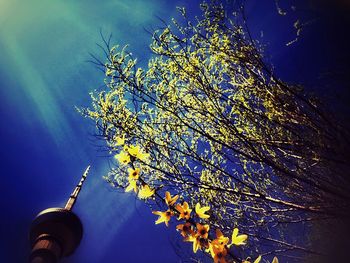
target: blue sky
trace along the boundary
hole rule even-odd
[[[30,223],[37,213],[46,208],[63,206],[87,165],[91,164],[92,168],[74,210],[80,217],[85,229],[83,241],[75,254],[64,262],[86,263],[95,262],[181,262],[174,250],[175,232],[162,225],[154,226],[155,217],[144,204],[138,201],[131,195],[119,193],[113,190],[101,178],[108,170],[108,159],[97,151],[93,137],[94,125],[80,116],[74,106],[89,106],[89,92],[103,85],[103,75],[91,64],[86,62],[89,58],[89,52],[102,55],[95,43],[101,43],[100,28],[106,35],[113,33],[112,42],[122,45],[130,43],[130,49],[143,65],[149,58],[150,35],[143,28],[155,28],[161,24],[157,16],[169,21],[171,17],[176,16],[175,6],[184,5],[186,1],[134,0],[128,2],[117,0],[91,1],[72,1],[62,0],[40,1],[0,0],[0,94],[1,190],[0,207],[2,211],[0,234],[0,262],[25,262],[29,251],[27,236]],[[248,6],[249,22],[255,35],[259,36],[263,29],[264,35],[263,42],[267,44],[267,53],[282,75],[290,80],[311,82],[315,80],[324,60],[317,62],[317,67],[310,67],[324,50],[319,47],[315,48],[312,33],[306,33],[305,39],[286,49],[285,43],[293,39],[292,17],[280,17],[273,8],[273,0],[264,6],[258,1],[251,1]],[[197,1],[193,1],[189,11],[198,12],[195,8]]]
[[[167,262],[177,262],[177,257],[172,248],[170,234],[161,226],[154,226],[155,218],[145,206],[131,195],[121,194],[113,190],[103,181],[102,176],[108,171],[108,158],[100,157],[93,140],[94,126],[77,113],[75,106],[86,106],[90,103],[88,92],[103,85],[103,75],[90,63],[85,62],[90,59],[89,52],[101,55],[95,43],[101,43],[100,29],[107,35],[113,32],[113,41],[121,45],[129,43],[135,55],[143,62],[147,62],[149,54],[148,48],[150,35],[143,29],[160,24],[156,16],[168,18],[175,12],[175,2],[168,6],[166,1],[103,1],[97,5],[95,1],[29,1],[0,1],[0,38],[1,60],[0,66],[1,96],[1,160],[2,172],[1,209],[6,212],[2,218],[0,256],[2,262],[25,262],[29,251],[27,236],[30,223],[37,213],[48,207],[63,206],[87,165],[92,163],[92,169],[74,210],[80,217],[85,228],[84,238],[78,250],[67,262],[113,262],[116,257],[122,262],[155,261],[155,248],[160,249],[159,260]]]

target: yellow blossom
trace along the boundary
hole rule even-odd
[[[209,229],[209,225],[203,225],[199,223],[196,224],[197,230],[196,236],[204,238],[208,238]]]
[[[254,259],[256,260],[252,263],[259,263],[260,262],[262,257],[261,256],[260,254],[257,259]],[[274,263],[278,263],[278,259],[277,262]],[[277,259],[277,258],[276,257],[276,259]]]
[[[225,246],[213,246],[212,249],[212,254],[214,261],[214,263],[227,263],[226,259],[225,258],[227,254],[227,248],[226,250]]]
[[[187,238],[186,237],[186,241],[194,242],[193,243],[193,252],[196,253],[198,249],[209,248],[208,235],[209,229],[209,225],[202,225],[198,223],[196,224],[197,232],[194,234],[193,234]]]
[[[125,144],[123,147],[123,150],[126,152],[128,152],[129,146]]]
[[[173,205],[174,205],[174,204],[177,200],[179,196],[177,195],[176,195],[173,197],[172,198],[170,192],[166,191],[165,196],[165,201],[168,206]]]
[[[214,262],[225,262],[225,257],[227,253],[225,246],[228,244],[229,240],[229,238],[224,236],[222,232],[218,229],[216,229],[216,239],[212,240],[209,245],[209,251],[213,258],[214,258]]]
[[[129,163],[130,161],[130,155],[127,153],[123,151],[119,152],[121,153],[115,155],[114,158],[118,160],[119,163],[125,165]]]
[[[157,215],[160,217],[156,220],[155,224],[159,224],[163,222],[168,226],[168,223],[173,215],[173,212],[170,210],[168,210],[164,212],[158,211],[152,211],[152,213]]]
[[[126,187],[125,192],[129,192],[133,190],[134,190],[135,194],[137,191],[137,183],[136,185],[137,181],[135,180],[129,180],[129,185]]]
[[[184,205],[177,204],[176,206],[176,210],[180,213],[178,219],[179,221],[179,219],[183,219],[187,220],[191,217],[190,216],[192,209],[189,209],[189,206],[187,202],[186,201],[182,204]]]
[[[248,236],[244,234],[240,235],[238,235],[238,230],[239,232],[238,228],[235,228],[233,231],[231,241],[230,247],[232,245],[241,246],[239,245],[243,245],[247,244],[245,242],[248,237]]]
[[[212,241],[215,243],[216,242],[221,245],[227,245],[229,241],[229,238],[224,236],[222,232],[218,229],[216,229],[216,239]]]
[[[131,145],[127,147],[127,149],[130,155],[134,156],[135,158],[140,150],[140,146],[136,145],[138,146]]]
[[[136,169],[128,168],[129,179],[137,180],[139,177],[140,172],[140,168],[134,168]]]
[[[124,137],[117,137],[115,138],[116,142],[115,145],[118,146],[124,145],[125,141],[125,135],[122,136]]]
[[[143,185],[139,191],[138,196],[141,199],[145,199],[149,198],[154,195],[155,191],[155,189],[152,189],[148,186],[150,185]]]
[[[274,257],[271,263],[279,263],[279,261],[277,257]]]
[[[262,258],[260,254],[254,261],[253,263],[259,263],[260,262]],[[241,263],[250,263],[250,261],[249,260],[245,260]]]
[[[188,241],[193,242],[193,252],[196,253],[198,249],[203,249],[203,248],[207,249],[209,247],[209,243],[207,238],[200,237],[200,236],[193,235],[186,237],[185,241]]]
[[[193,231],[191,223],[187,222],[184,224],[180,224],[176,226],[176,229],[182,232],[179,233],[184,237],[188,237],[186,236],[193,235],[194,233],[194,231]]]
[[[204,213],[207,212],[210,208],[209,206],[205,206],[201,207],[201,206],[198,202],[195,207],[195,211],[198,216],[199,217],[205,219],[209,218],[210,216]]]
[[[137,158],[142,161],[146,161],[149,158],[150,154],[148,153],[143,153],[142,150],[141,150],[139,145],[135,146],[132,145],[127,148],[127,149],[130,155],[136,158]]]

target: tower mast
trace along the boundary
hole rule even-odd
[[[70,196],[70,197],[67,202],[64,208],[67,210],[71,211],[73,208],[80,192],[83,184],[88,174],[90,169],[90,164],[86,169],[82,176],[82,177],[80,181],[77,185],[76,187]]]

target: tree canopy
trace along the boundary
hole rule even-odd
[[[244,12],[227,13],[223,5],[214,2],[201,4],[202,16],[193,21],[188,18],[184,8],[178,8],[183,19],[154,32],[150,47],[153,53],[147,68],[141,68],[126,47],[111,46],[106,40],[106,63],[95,61],[105,72],[105,90],[92,93],[92,107],[81,110],[84,115],[94,120],[98,129],[98,137],[106,141],[106,149],[117,159],[106,178],[114,187],[136,192],[153,207],[166,208],[166,212],[154,211],[159,216],[158,223],[168,223],[175,213],[186,222],[178,227],[184,237],[193,242],[193,250],[210,248],[215,262],[223,262],[217,255],[239,262],[248,257],[256,258],[260,255],[281,254],[298,257],[299,252],[319,253],[307,247],[308,242],[303,231],[309,231],[308,224],[314,220],[346,217],[349,206],[349,178],[343,174],[347,167],[343,148],[333,146],[346,139],[347,135],[329,115],[323,111],[316,99],[307,95],[300,86],[289,84],[278,78],[264,56],[263,48],[251,36],[245,22]],[[234,228],[230,244],[234,244],[239,232],[244,233],[241,242],[245,243],[245,235],[249,236],[247,244],[238,251],[230,249],[228,239],[215,249],[215,240],[231,235]],[[183,232],[186,224],[198,232],[204,228],[203,235],[192,235],[193,230]],[[197,220],[183,214],[196,208]],[[174,203],[171,194],[178,195]],[[207,244],[198,238],[209,239]]]

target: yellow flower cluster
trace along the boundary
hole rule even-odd
[[[129,146],[123,144],[125,143],[125,139],[118,137],[117,136],[117,141],[116,146],[117,146],[125,145],[122,151],[114,156],[116,160],[118,160],[119,164],[126,165],[130,163],[132,159],[137,159],[144,162],[147,162],[149,157],[149,153],[144,153],[141,149],[139,145],[133,146],[135,145],[131,145]]]
[[[165,192],[164,202],[167,206],[167,211],[153,211],[151,212],[159,217],[154,224],[164,223],[167,227],[172,217],[176,215],[178,220],[186,221],[177,225],[176,228],[184,239],[183,241],[192,242],[194,254],[199,250],[203,250],[212,256],[214,263],[225,263],[231,246],[238,246],[245,245],[248,237],[246,234],[239,234],[238,228],[234,228],[232,233],[231,238],[224,236],[220,229],[215,229],[215,238],[210,236],[210,225],[202,222],[196,222],[199,220],[208,220],[211,216],[206,213],[210,211],[210,206],[203,206],[198,202],[194,208],[194,213],[188,202],[176,203],[179,198],[179,195],[172,196],[169,191]],[[155,195],[156,191],[143,181],[140,176],[141,171],[141,167],[135,167],[135,160],[144,162],[148,161],[149,154],[142,151],[139,145],[131,145],[129,146],[125,144],[125,136],[115,138],[116,143],[115,146],[120,146],[124,149],[114,156],[121,166],[129,165],[130,166],[127,170],[128,176],[128,184],[124,192],[135,191],[140,199],[146,199]],[[259,263],[261,260],[261,255],[252,262]],[[248,258],[241,263],[251,263]],[[276,256],[271,263],[278,263]]]
[[[140,175],[141,169],[140,167],[134,168],[134,161],[139,160],[144,162],[148,162],[149,154],[142,151],[139,145],[133,146],[135,145],[125,145],[125,136],[121,137],[116,137],[116,146],[123,146],[123,150],[119,153],[113,157],[119,162],[119,164],[124,166],[131,164],[131,167],[127,169],[128,175],[128,185],[125,189],[125,192],[133,191],[138,194],[139,199],[146,199],[152,197],[155,193],[155,189],[153,189],[147,184],[142,180],[140,180]],[[142,187],[138,188],[138,183],[139,181]]]
[[[237,227],[233,231],[231,239],[231,243],[229,243],[230,239],[224,236],[222,232],[218,229],[216,231],[216,238],[212,240],[209,236],[210,227],[209,224],[203,224],[196,222],[194,217],[191,218],[192,210],[187,202],[185,201],[181,204],[175,204],[179,197],[178,195],[172,196],[167,190],[164,200],[168,208],[166,211],[154,211],[152,212],[160,217],[155,222],[156,224],[165,223],[167,227],[171,218],[171,217],[177,214],[178,216],[177,220],[185,220],[184,224],[178,224],[176,228],[184,238],[184,241],[192,242],[193,248],[193,252],[195,253],[200,249],[210,253],[215,263],[225,263],[228,250],[231,245],[239,246],[244,245],[248,236],[244,234],[239,236]],[[210,206],[202,206],[199,202],[195,206],[195,214],[197,218],[204,219],[209,219],[210,215],[206,213],[210,210]],[[261,260],[259,260],[253,263],[257,263]]]

